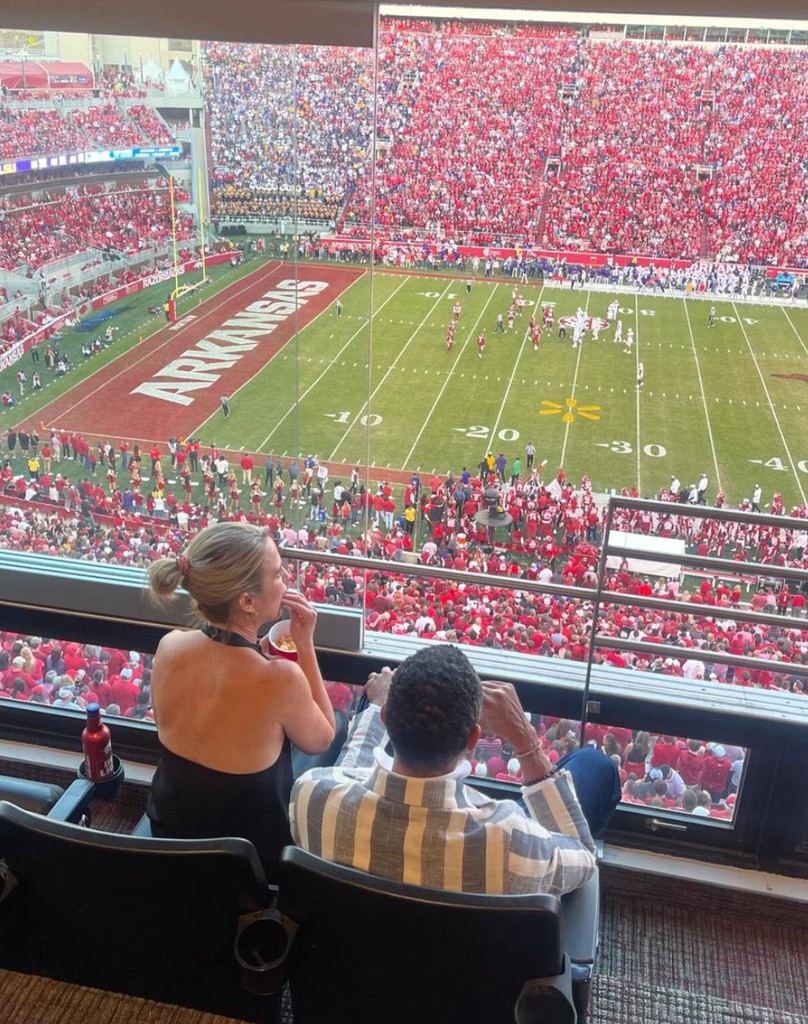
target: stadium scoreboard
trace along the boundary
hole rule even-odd
[[[127,148],[76,152],[19,159],[0,163],[0,175],[17,174],[35,170],[84,165],[106,162],[126,160],[175,159],[182,157],[182,148],[178,145],[172,146],[132,147]]]

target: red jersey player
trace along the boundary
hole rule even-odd
[[[477,339],[478,355],[481,359],[486,343],[485,333],[481,332]]]
[[[454,341],[455,331],[455,321],[452,321],[449,326],[446,340],[447,352],[452,350],[453,345]]]
[[[459,301],[455,301],[453,308],[453,320],[456,321],[458,320],[461,313],[461,305]]]
[[[507,312],[508,324],[509,329],[512,329],[513,327],[515,315],[515,308],[512,303],[509,307]]]
[[[538,350],[542,332],[541,328],[535,325],[531,332],[531,339],[533,346],[534,350]]]
[[[547,303],[543,308],[543,321],[546,327],[552,327],[554,319],[553,306]]]

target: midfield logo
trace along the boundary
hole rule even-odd
[[[584,321],[585,330],[591,331],[596,323],[600,331],[606,330],[610,325],[606,319],[598,317],[587,316]],[[577,321],[577,316],[564,316],[559,319],[558,324],[566,328],[575,328]]]

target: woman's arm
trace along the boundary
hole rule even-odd
[[[335,722],[334,714],[319,667],[313,642],[313,637],[317,616],[316,611],[302,594],[289,589],[284,596],[283,605],[291,611],[290,626],[290,633],[296,645],[298,656],[298,667],[308,686],[310,697],[319,710],[330,732],[326,739],[322,729],[313,724],[310,739],[299,741],[289,733],[291,741],[306,753],[315,753],[327,748],[334,736]],[[314,744],[316,749],[306,749],[303,743]],[[300,728],[303,723],[296,722],[295,727]],[[323,736],[319,742],[314,736]]]

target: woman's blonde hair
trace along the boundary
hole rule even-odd
[[[226,623],[230,621],[236,599],[243,593],[259,593],[263,590],[264,560],[268,538],[267,529],[240,522],[222,522],[200,531],[192,540],[183,555],[158,559],[149,567],[148,580],[151,594],[156,603],[165,605],[172,600],[178,587],[183,586],[192,596],[194,609],[200,618],[211,622]]]

